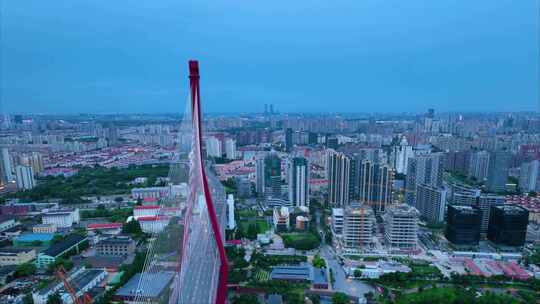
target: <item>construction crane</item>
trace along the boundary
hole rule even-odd
[[[77,294],[75,290],[68,280],[66,276],[66,272],[63,266],[61,265],[57,268],[56,273],[56,275],[63,283],[66,290],[67,290],[71,297],[74,304],[90,304],[92,303],[92,299],[90,295],[87,293],[83,293],[85,294],[81,297],[77,297]]]

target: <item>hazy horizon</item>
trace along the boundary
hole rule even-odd
[[[30,0],[26,1],[3,1],[0,5],[0,109],[6,113],[43,113],[48,114],[109,113],[183,113],[188,94],[187,60],[192,58],[200,60],[203,109],[206,113],[261,113],[265,103],[272,103],[281,113],[423,113],[428,107],[440,112],[536,112],[540,109],[539,92],[538,1],[460,1],[449,3],[423,1],[371,0],[310,1],[255,3],[239,1],[163,1],[148,3],[133,0],[118,2],[100,0],[68,2]]]

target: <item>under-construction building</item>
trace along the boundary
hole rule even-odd
[[[373,237],[373,231],[375,223],[376,222],[373,210],[370,206],[364,205],[353,205],[344,209],[343,224],[342,246],[344,249],[357,250],[361,250],[363,246],[368,246],[372,243]]]
[[[384,217],[385,223],[385,236],[386,242],[391,248],[406,249],[415,249],[417,246],[418,222],[419,218],[419,213],[417,209],[407,204],[397,204],[399,205],[394,205],[388,208]]]

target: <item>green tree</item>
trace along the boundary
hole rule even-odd
[[[259,304],[260,302],[258,300],[257,296],[252,294],[242,294],[242,295],[234,297],[232,301],[232,304]]]
[[[23,298],[23,304],[34,304],[33,298],[31,293],[27,293]]]
[[[349,298],[345,293],[339,292],[335,292],[332,298],[332,304],[349,304],[350,302]]]
[[[258,228],[257,229],[257,224],[253,222],[254,223],[249,223],[247,231],[247,238],[253,240],[257,238]]]
[[[315,294],[316,295],[310,295],[308,296],[309,298],[313,304],[320,304],[320,296]]]
[[[312,262],[313,266],[318,268],[322,268],[326,267],[326,263],[324,259],[318,255],[315,255]]]
[[[362,271],[359,269],[355,269],[353,275],[356,278],[361,278],[362,276]]]
[[[64,238],[62,235],[57,235],[59,234],[55,235],[54,236],[51,242],[54,244],[57,243],[61,242]]]
[[[49,264],[47,268],[47,272],[50,274],[52,274],[58,269],[59,269],[61,265],[66,271],[68,271],[73,268],[74,265],[73,262],[67,259],[63,258],[57,258],[54,263]]]
[[[122,233],[127,234],[137,234],[137,235],[142,233],[142,230],[140,225],[138,221],[134,220],[132,220],[128,222],[123,224],[122,231]]]
[[[38,240],[35,240],[31,242],[31,246],[35,247],[39,247],[43,245],[43,242]]]
[[[24,277],[32,275],[36,273],[36,266],[32,263],[23,263],[25,264],[18,265],[16,269],[14,274],[15,278]]]
[[[294,289],[296,290],[291,290],[286,293],[285,296],[286,302],[289,304],[304,304],[305,302],[304,298],[304,293],[302,290]]]
[[[49,296],[47,300],[46,304],[62,304],[63,302],[59,293],[57,291],[56,293],[49,295]]]

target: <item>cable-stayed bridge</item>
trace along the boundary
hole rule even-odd
[[[180,143],[175,159],[171,165],[169,175],[169,182],[171,187],[170,196],[160,202],[160,208],[155,220],[152,234],[147,246],[147,255],[143,271],[138,284],[135,301],[144,302],[152,296],[152,284],[163,276],[172,276],[172,282],[161,298],[163,303],[226,303],[227,262],[224,247],[224,228],[226,224],[226,201],[224,188],[212,172],[207,168],[202,151],[202,121],[199,80],[199,69],[197,61],[189,61],[190,99],[180,127]]]

